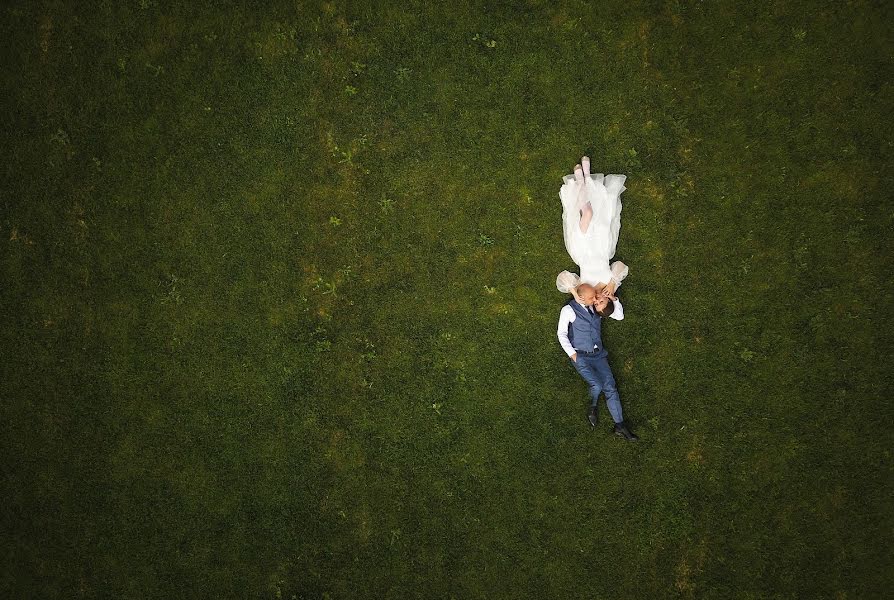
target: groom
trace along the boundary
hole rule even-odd
[[[601,338],[601,322],[603,317],[610,317],[619,320],[623,320],[623,308],[619,301],[597,294],[595,288],[588,284],[581,284],[576,289],[576,298],[572,298],[561,310],[557,333],[560,344],[573,363],[578,372],[589,386],[591,401],[587,416],[591,426],[595,427],[598,421],[598,399],[601,392],[605,393],[607,406],[615,424],[613,432],[629,441],[635,441],[639,438],[631,431],[624,420],[619,396],[613,375],[608,362],[608,354],[603,346]]]

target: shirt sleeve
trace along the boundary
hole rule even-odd
[[[562,348],[570,358],[576,351],[569,340],[568,333],[569,326],[576,318],[574,311],[570,306],[566,305],[561,311],[557,331],[557,337]]]
[[[619,299],[613,301],[614,307],[614,311],[608,316],[611,318],[617,320],[623,320],[624,316],[624,312],[623,307]]]

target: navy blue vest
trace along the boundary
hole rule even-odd
[[[602,318],[597,314],[590,314],[586,308],[582,306],[572,298],[567,304],[575,311],[576,319],[570,323],[568,332],[569,340],[574,348],[579,351],[587,352],[602,351],[603,347],[601,337],[601,322]]]

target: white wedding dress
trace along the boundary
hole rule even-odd
[[[579,184],[573,175],[565,175],[559,192],[563,209],[563,230],[566,249],[574,262],[580,267],[580,277],[565,270],[556,279],[559,290],[567,293],[580,282],[596,285],[609,283],[613,279],[617,287],[628,272],[628,268],[621,262],[609,264],[615,253],[620,230],[620,219],[622,207],[620,195],[625,189],[626,176],[614,174],[604,175],[600,173],[585,177],[583,183],[586,187],[587,197],[593,209],[593,216],[586,232],[580,230]]]

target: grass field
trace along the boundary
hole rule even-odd
[[[246,3],[59,1],[5,3],[1,15],[4,138],[0,190],[2,369],[0,381],[2,596],[6,598],[882,598],[894,587],[894,473],[892,467],[892,183],[894,8],[886,2],[588,2],[578,1]],[[574,268],[562,244],[560,179],[585,152],[597,171],[628,175],[618,256],[632,267],[621,291],[627,317],[603,329],[627,417],[642,439],[634,445],[612,436],[604,403],[597,431],[585,423],[586,389],[554,338],[562,296],[553,285],[558,271]]]

